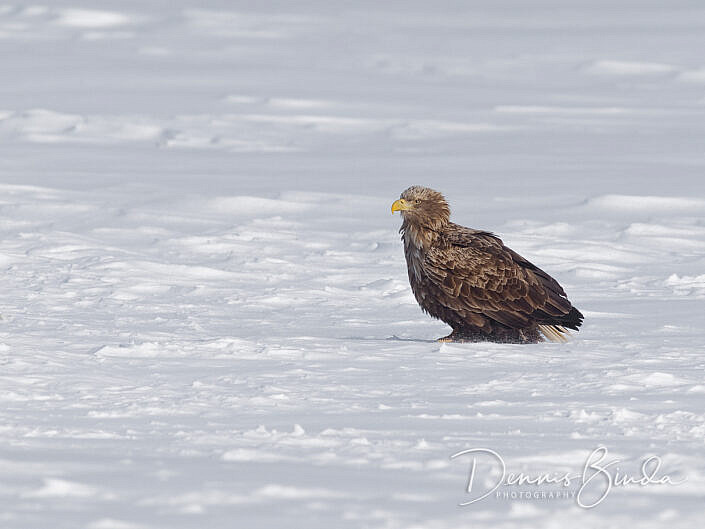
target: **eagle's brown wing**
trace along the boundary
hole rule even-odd
[[[514,329],[524,328],[534,323],[552,325],[564,325],[563,319],[571,312],[572,307],[560,285],[546,273],[504,245],[500,239],[487,232],[472,230],[452,224],[438,243],[427,252],[424,261],[424,270],[432,284],[437,287],[440,297],[438,301],[448,308],[465,315],[472,325],[472,314],[481,314]]]

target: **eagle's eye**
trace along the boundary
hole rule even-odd
[[[421,199],[417,198],[415,201],[416,204],[419,204],[421,201]]]

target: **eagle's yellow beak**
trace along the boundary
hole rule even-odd
[[[392,214],[397,211],[406,211],[411,209],[412,205],[408,202],[403,199],[398,199],[400,200],[397,200],[392,204],[391,209]]]

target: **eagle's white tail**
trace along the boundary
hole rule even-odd
[[[568,342],[570,335],[569,331],[561,326],[557,325],[538,325],[539,329],[546,339],[552,342],[563,343]]]

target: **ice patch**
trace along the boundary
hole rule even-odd
[[[145,118],[137,116],[84,116],[62,113],[44,109],[32,109],[21,113],[14,113],[4,119],[0,120],[0,136],[11,136],[18,135],[29,141],[43,143],[77,142],[84,143],[108,143],[126,141],[155,141],[163,132],[161,127],[150,122]]]
[[[572,268],[576,276],[580,278],[590,278],[606,280],[618,278],[630,270],[624,267],[609,265],[598,263],[586,263],[584,264],[577,265]],[[616,252],[610,252],[610,257],[613,258],[619,255],[624,255],[629,261],[629,256],[625,254],[621,254]],[[621,259],[615,259],[618,261]]]
[[[417,140],[436,137],[461,134],[465,134],[488,133],[512,130],[516,130],[520,127],[487,123],[471,123],[444,121],[425,120],[415,120],[396,125],[391,128],[390,135],[393,139],[404,140]]]
[[[673,374],[661,372],[653,372],[646,376],[640,375],[631,375],[624,378],[647,387],[660,387],[677,386],[686,383],[686,381],[675,376]]]
[[[625,269],[618,266],[607,264],[611,262],[622,263],[637,263],[646,261],[646,256],[642,253],[617,244],[609,244],[592,242],[584,243],[580,246],[548,248],[535,250],[536,255],[550,257],[562,260],[568,259],[575,263],[582,263],[571,265],[575,270],[585,274],[585,277],[614,277]]]
[[[65,26],[80,28],[103,28],[124,25],[130,22],[130,17],[124,14],[118,12],[86,9],[63,9],[59,11],[60,16],[57,21],[57,24]]]
[[[705,274],[697,276],[680,276],[676,274],[672,274],[664,281],[664,285],[672,288],[674,293],[678,295],[685,296],[695,295],[700,297],[705,295]]]
[[[634,109],[629,109],[617,107],[570,107],[548,106],[532,106],[510,105],[502,105],[494,108],[494,112],[510,114],[544,114],[573,115],[607,115],[624,114],[634,112]]]
[[[50,497],[61,498],[94,498],[103,495],[98,488],[91,486],[71,481],[55,478],[45,478],[43,486],[37,490],[25,493],[24,496],[28,498],[46,498]]]
[[[644,237],[664,237],[672,238],[701,237],[705,238],[705,227],[693,226],[669,226],[660,224],[646,223],[632,223],[624,232],[629,235]],[[696,239],[690,242],[698,242]]]
[[[694,211],[701,211],[705,210],[705,200],[697,198],[681,197],[649,196],[625,195],[618,195],[615,194],[596,197],[588,200],[588,205],[605,209],[609,209],[622,211],[654,213],[655,212],[673,212]]]
[[[93,354],[99,357],[115,357],[138,358],[153,358],[161,356],[183,356],[187,353],[178,350],[172,346],[170,347],[155,343],[145,343],[136,345],[103,346]]]
[[[647,418],[644,414],[625,408],[620,408],[618,409],[614,409],[611,413],[612,421],[616,423],[629,423],[637,421],[643,421]]]
[[[297,459],[283,454],[256,449],[237,448],[226,452],[222,456],[223,461],[236,462],[250,462],[269,463],[289,461]]]
[[[311,209],[311,205],[304,203],[250,196],[232,196],[230,197],[220,197],[213,199],[208,202],[208,208],[218,212],[244,216],[265,216],[298,213]]]
[[[197,9],[186,9],[182,12],[188,24],[196,31],[206,33],[209,37],[255,39],[277,39],[290,38],[310,28],[317,21],[315,18],[291,14],[261,14],[219,10]]]
[[[689,83],[696,83],[700,84],[705,83],[705,68],[694,70],[688,70],[683,72],[678,76],[678,80]]]
[[[164,505],[169,507],[171,511],[175,510],[180,513],[195,514],[203,513],[207,507],[218,506],[238,505],[257,502],[259,500],[252,493],[246,494],[231,493],[221,490],[214,490],[207,488],[204,490],[141,499],[138,505]]]
[[[122,520],[110,518],[101,518],[92,522],[89,522],[86,529],[146,529],[147,526]]]
[[[305,99],[283,98],[271,98],[267,101],[269,105],[276,108],[291,109],[311,109],[326,108],[332,106],[334,103],[325,100]]]
[[[606,312],[592,311],[584,309],[581,311],[586,318],[598,318],[613,319],[617,318],[619,319],[628,318],[632,318],[635,316],[632,314],[613,312]]]
[[[570,412],[570,418],[577,423],[594,423],[599,422],[605,420],[605,418],[602,414],[595,412],[589,412],[584,409],[580,409],[578,412],[574,410]]]
[[[96,41],[114,39],[130,39],[136,37],[135,33],[127,31],[87,31],[82,34],[81,37],[83,40],[90,41]]]
[[[291,125],[299,127],[312,127],[321,132],[338,133],[345,133],[351,131],[357,131],[361,132],[366,131],[380,130],[396,123],[392,120],[326,115],[306,115],[308,114],[294,115],[264,114],[247,114],[239,117],[243,120],[256,123],[268,123],[282,125]]]
[[[270,498],[289,500],[298,500],[316,498],[344,498],[348,496],[347,494],[329,489],[316,488],[296,487],[275,484],[271,484],[260,488],[255,491],[255,495]]]
[[[113,357],[118,358],[182,358],[186,357],[229,358],[245,359],[250,358],[257,358],[261,350],[259,346],[249,341],[236,338],[220,338],[212,340],[196,341],[182,343],[160,342],[146,342],[139,344],[104,345],[94,350],[93,354],[98,357],[107,358]]]
[[[225,97],[225,101],[229,103],[238,104],[254,104],[261,103],[264,101],[262,98],[245,95],[232,94],[234,95],[229,95]]]
[[[19,114],[14,114],[11,118],[0,124],[0,127],[12,127],[26,134],[42,133],[43,134],[64,132],[70,130],[75,127],[82,121],[82,117],[78,115],[62,113],[44,109],[32,109]]]
[[[587,73],[599,75],[634,76],[643,76],[665,74],[675,72],[678,68],[669,64],[650,62],[622,61],[612,60],[601,60],[595,62],[586,69]]]

